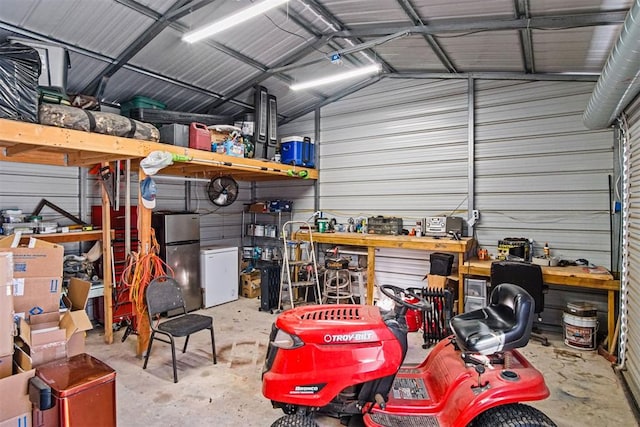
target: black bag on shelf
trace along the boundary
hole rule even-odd
[[[34,48],[17,43],[1,43],[0,48],[0,118],[4,118],[36,123],[38,122],[38,81],[41,70],[41,64],[39,54]]]

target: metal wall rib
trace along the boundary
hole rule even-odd
[[[620,345],[621,351],[624,347],[625,370],[623,374],[636,401],[640,401],[640,325],[638,321],[640,314],[640,184],[640,99],[636,99],[626,110],[627,119],[629,127],[628,132],[630,151],[625,159],[629,169],[630,175],[625,216],[628,224],[627,232],[623,239],[626,243],[627,257],[627,262],[623,270],[622,280],[626,289],[621,307],[622,323],[620,340],[625,341]]]

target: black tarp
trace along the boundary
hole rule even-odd
[[[0,118],[5,118],[38,123],[38,81],[41,70],[41,64],[39,54],[34,48],[18,43],[0,43]]]

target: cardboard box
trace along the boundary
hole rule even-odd
[[[4,421],[0,421],[0,427],[32,427],[32,415],[31,410],[15,417],[8,419]]]
[[[91,289],[91,283],[77,278],[71,278],[68,288],[68,293],[63,297],[63,301],[68,310],[62,318],[59,325],[67,331],[67,356],[70,357],[79,354],[84,353],[86,331],[94,328],[86,311],[86,309]]]
[[[15,334],[15,324],[13,320],[14,313],[13,298],[13,290],[12,283],[13,271],[12,254],[8,252],[0,252],[0,356],[13,354],[13,338]]]
[[[430,288],[443,289],[447,286],[448,282],[448,276],[444,276],[429,274],[425,277],[427,277],[427,286]]]
[[[13,278],[13,300],[14,310],[17,315],[28,319],[33,315],[59,311],[62,288],[62,277],[58,276],[49,277]]]
[[[14,235],[0,239],[0,251],[13,253],[13,274],[14,278],[32,277],[62,277],[64,249],[63,246],[36,239],[31,237],[27,246],[19,246],[20,235]]]
[[[0,400],[0,425],[4,427],[4,423],[31,412],[31,403],[28,394],[28,385],[29,379],[35,375],[35,369],[23,371],[5,378],[0,379],[0,396],[3,396]],[[6,424],[14,426],[15,424]]]
[[[269,212],[268,211],[268,204],[263,202],[257,202],[249,205],[247,209],[248,212],[257,213]]]
[[[73,277],[69,284],[69,291],[63,300],[67,306],[66,312],[60,316],[59,312],[46,313],[37,315],[31,315],[28,321],[22,318],[20,320],[20,342],[15,346],[16,359],[23,369],[29,369],[49,361],[72,356],[84,352],[84,346],[85,332],[93,327],[85,310],[91,285],[90,283]]]
[[[254,270],[253,272],[247,273],[241,275],[241,295],[246,298],[255,298],[261,295],[261,275],[259,270]]]
[[[10,353],[10,354],[0,357],[0,379],[7,377],[12,375],[13,367],[13,352]]]

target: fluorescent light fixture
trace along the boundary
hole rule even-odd
[[[342,73],[336,74],[332,76],[322,78],[301,83],[291,85],[289,89],[296,90],[300,90],[336,82],[370,74],[378,73],[381,69],[381,64],[374,64],[372,65],[363,67]]]
[[[289,1],[290,0],[265,0],[261,2],[248,7],[241,10],[220,20],[184,34],[182,40],[189,43],[193,43],[228,29],[239,24],[249,20]]]

